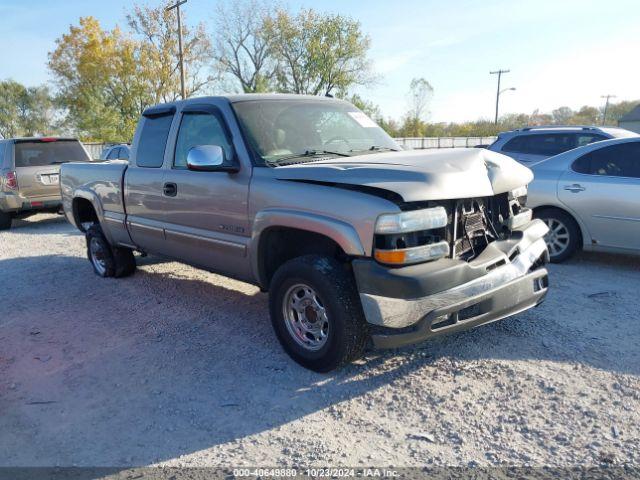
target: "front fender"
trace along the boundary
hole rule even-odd
[[[278,208],[269,208],[261,211],[256,214],[253,224],[250,253],[252,270],[255,278],[260,279],[259,260],[258,256],[261,234],[266,230],[273,227],[285,227],[308,231],[328,237],[337,243],[347,255],[362,256],[366,254],[360,238],[352,225],[337,219],[314,213]]]

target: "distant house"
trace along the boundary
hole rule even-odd
[[[625,129],[638,133],[640,133],[640,105],[637,105],[634,109],[620,118],[618,122],[618,126]]]

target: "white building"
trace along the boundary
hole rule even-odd
[[[625,129],[638,133],[640,133],[640,105],[637,105],[634,109],[625,115],[620,118],[618,122],[618,126]]]

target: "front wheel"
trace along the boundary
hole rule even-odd
[[[368,331],[353,278],[343,265],[331,258],[318,255],[306,255],[287,262],[277,270],[271,283],[269,300],[271,320],[278,339],[285,350],[295,361],[305,367],[318,372],[327,372],[362,356],[368,337]]]
[[[89,227],[86,232],[87,254],[89,260],[94,270],[97,275],[104,278],[111,277],[124,277],[133,274],[136,268],[135,257],[130,249],[111,246],[106,239],[99,225],[95,224]]]

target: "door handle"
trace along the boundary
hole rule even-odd
[[[585,187],[584,187],[579,184],[574,184],[572,185],[568,185],[564,186],[564,189],[571,192],[576,193],[583,191],[585,191]]]
[[[163,187],[163,193],[165,196],[174,197],[177,195],[177,185],[174,183],[165,183]]]

